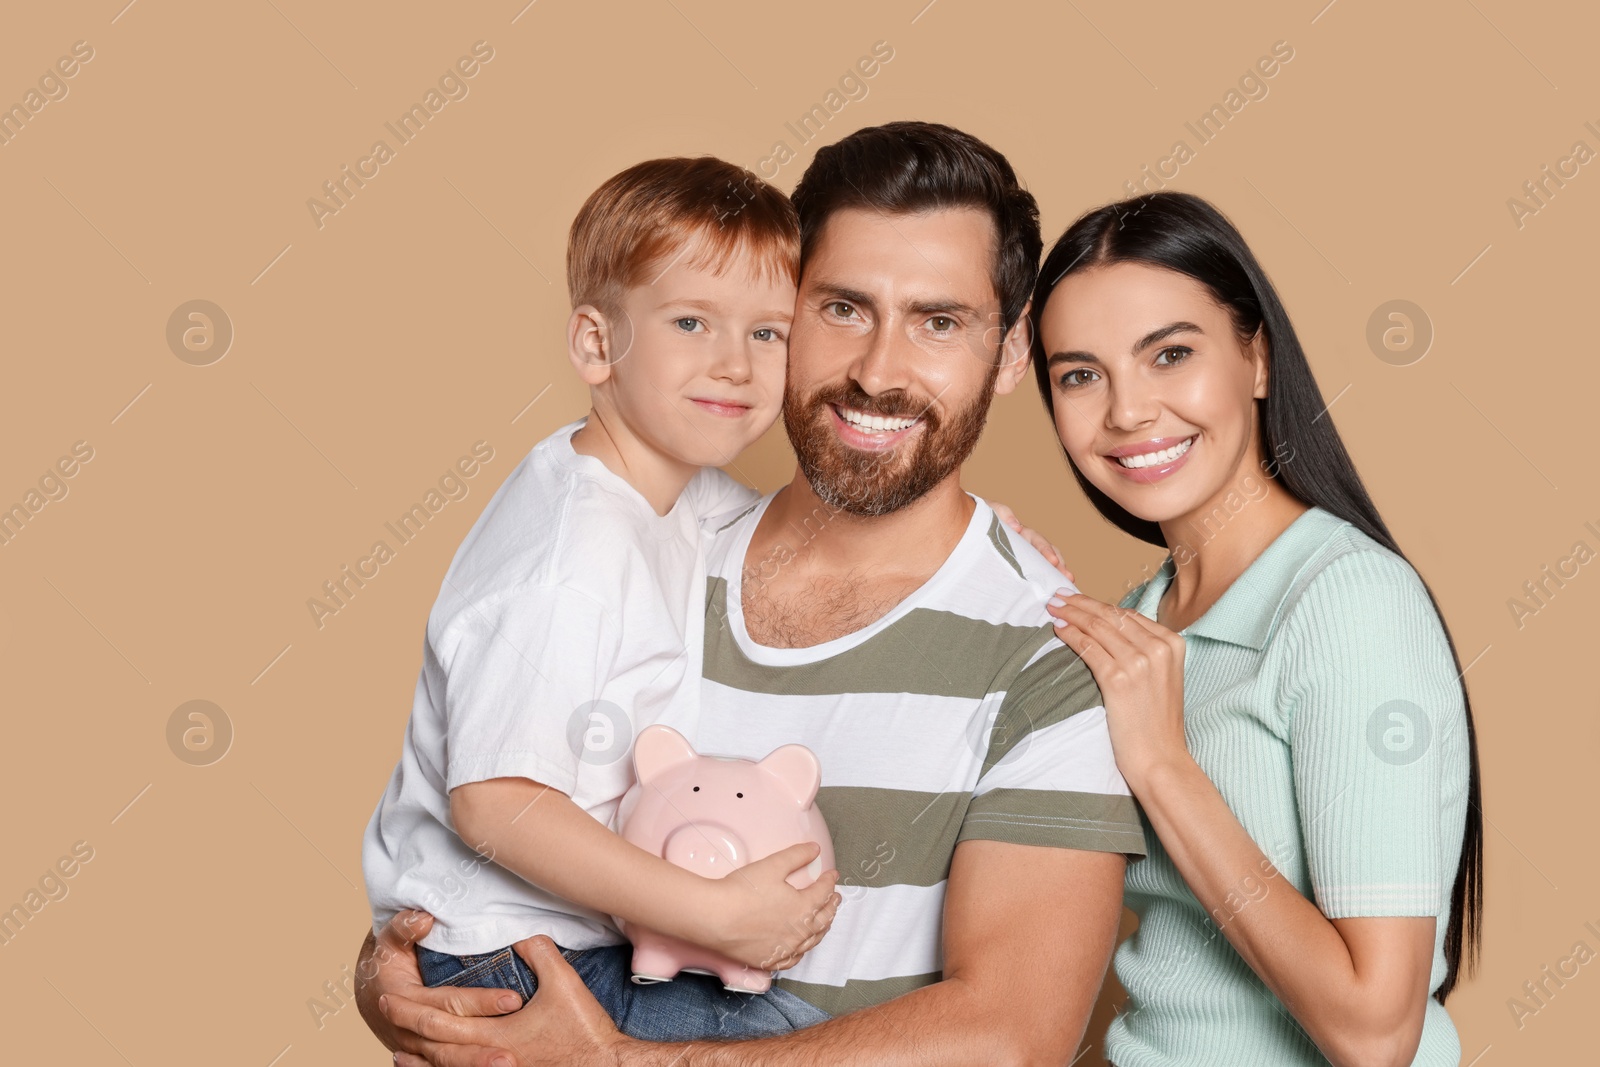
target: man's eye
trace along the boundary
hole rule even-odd
[[[675,320],[675,325],[684,332],[699,332],[697,327],[703,327],[703,323],[699,319],[692,317],[686,317]]]
[[[938,315],[929,319],[928,323],[935,332],[947,332],[953,330],[956,324],[954,319],[948,316]]]
[[[837,316],[843,318],[850,318],[855,314],[855,310],[852,305],[841,301],[835,301],[828,305],[830,311]]]

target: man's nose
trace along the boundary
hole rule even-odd
[[[914,377],[914,369],[919,358],[925,358],[925,354],[891,322],[880,326],[870,334],[867,346],[851,366],[851,376],[868,395],[876,396],[889,391],[908,388]]]

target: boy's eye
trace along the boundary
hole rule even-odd
[[[771,328],[759,328],[753,332],[752,336],[759,341],[769,341],[780,340],[781,338],[777,331]]]
[[[675,320],[675,325],[684,332],[698,332],[697,327],[703,327],[703,323],[699,319],[692,317],[686,317]]]

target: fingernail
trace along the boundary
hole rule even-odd
[[[507,1012],[515,1010],[523,1006],[520,998],[514,995],[507,994],[498,999],[497,1004],[500,1009]]]
[[[491,1063],[492,1067],[515,1067],[514,1062],[511,1058],[502,1055],[498,1055],[492,1058]]]
[[[380,996],[378,1005],[381,1012],[386,1011],[387,999],[387,994],[385,994]]]
[[[1059,608],[1065,606],[1066,600],[1058,595],[1050,598],[1047,602],[1048,606]]]

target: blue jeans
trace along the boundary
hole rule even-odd
[[[774,987],[763,995],[725,990],[717,977],[681,972],[673,981],[640,985],[632,982],[632,945],[622,944],[584,950],[561,949],[563,955],[622,1032],[640,1040],[663,1041],[752,1038],[791,1032],[832,1017],[789,991]],[[479,955],[455,956],[417,947],[416,953],[424,985],[431,987],[446,986],[501,988],[517,992],[526,1004],[537,988],[537,979],[519,955],[510,947]]]

